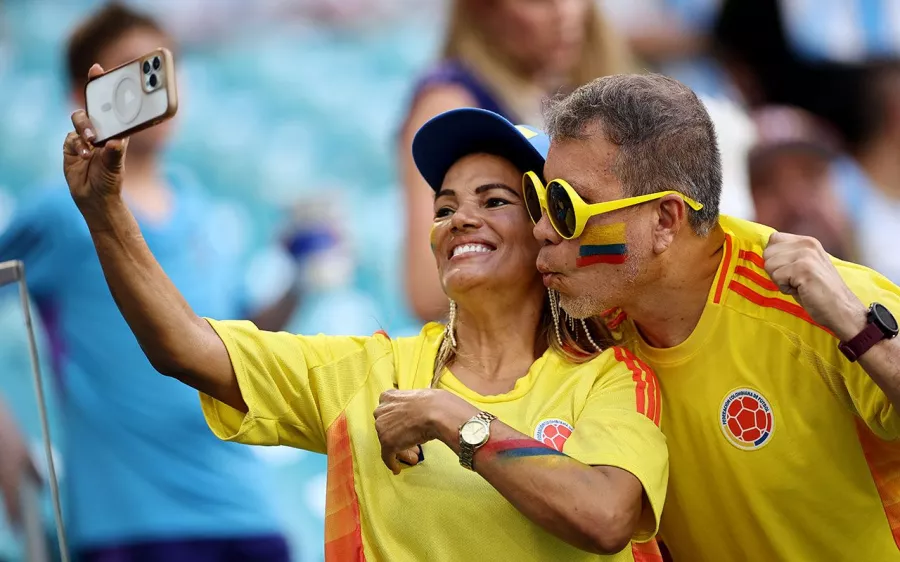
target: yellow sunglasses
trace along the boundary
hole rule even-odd
[[[532,220],[535,224],[541,219],[542,213],[546,211],[551,224],[559,235],[565,239],[577,238],[582,234],[589,219],[595,216],[662,198],[668,195],[678,195],[689,206],[696,211],[702,210],[703,205],[677,191],[665,191],[622,199],[593,204],[586,203],[566,181],[561,179],[552,180],[545,186],[536,173],[529,171],[523,175],[523,192],[527,210]]]

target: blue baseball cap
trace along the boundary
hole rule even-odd
[[[412,144],[412,154],[417,168],[433,190],[439,191],[448,170],[458,160],[470,154],[485,153],[496,155],[507,159],[522,171],[533,171],[541,175],[550,143],[548,135],[537,129],[523,125],[515,125],[500,115],[487,110],[475,108],[460,108],[441,113],[428,121],[417,131]]]

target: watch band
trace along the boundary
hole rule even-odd
[[[869,322],[866,326],[857,336],[847,342],[841,342],[838,347],[849,361],[854,362],[873,346],[886,337],[879,326],[873,322]]]
[[[839,343],[838,348],[850,362],[854,362],[881,340],[895,338],[898,333],[897,323],[892,314],[882,305],[878,303],[872,303],[867,312],[867,324],[861,332],[849,341]]]
[[[482,422],[487,426],[488,436],[481,444],[477,445],[472,444],[465,441],[460,433],[460,465],[469,470],[474,470],[474,455],[477,449],[487,442],[490,436],[490,425],[493,420],[498,418],[494,415],[484,411],[481,411],[459,427],[461,432],[463,426],[473,421],[478,421]]]

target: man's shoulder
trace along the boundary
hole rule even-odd
[[[763,254],[768,244],[768,239],[775,230],[769,227],[748,221],[722,216],[719,222],[730,237],[730,255],[725,258],[731,260],[731,277],[726,287],[728,293],[737,293],[736,297],[727,299],[729,304],[744,311],[753,310],[769,319],[777,319],[789,324],[798,322],[816,325],[803,308],[791,297],[782,293],[766,272]],[[831,261],[851,290],[867,304],[880,298],[900,303],[900,288],[884,276],[868,267],[831,257]]]
[[[728,236],[723,260],[729,264],[717,275],[716,288],[710,304],[722,306],[721,315],[716,323],[715,336],[725,343],[723,349],[727,353],[733,352],[735,346],[750,345],[757,348],[764,345],[780,346],[784,344],[799,345],[801,341],[809,345],[831,345],[832,336],[826,329],[816,323],[794,298],[782,292],[766,271],[763,257],[769,238],[776,231],[769,227],[749,221],[723,216],[719,221]]]
[[[760,253],[767,247],[769,238],[775,231],[773,228],[754,222],[725,215],[721,215],[719,222],[726,234],[730,236],[732,244],[736,247],[738,251],[754,251]]]
[[[888,294],[896,301],[900,299],[900,287],[878,272],[868,267],[834,258],[832,258],[832,262],[835,266],[844,281],[851,290],[864,301],[868,299],[877,299],[879,295]],[[900,310],[894,313],[900,315]],[[867,305],[871,302],[863,302]]]
[[[651,367],[642,360],[628,347],[624,345],[616,345],[607,348],[588,361],[575,363],[560,357],[556,373],[566,379],[579,379],[596,388],[614,386],[622,380],[627,379],[631,381],[644,381],[645,384],[655,382],[656,377]]]

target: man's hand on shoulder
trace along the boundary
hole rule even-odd
[[[767,272],[783,293],[790,295],[805,309],[815,322],[830,330],[843,341],[849,341],[866,327],[866,307],[850,289],[841,277],[829,256],[816,238],[777,232],[772,234],[763,255]]]

